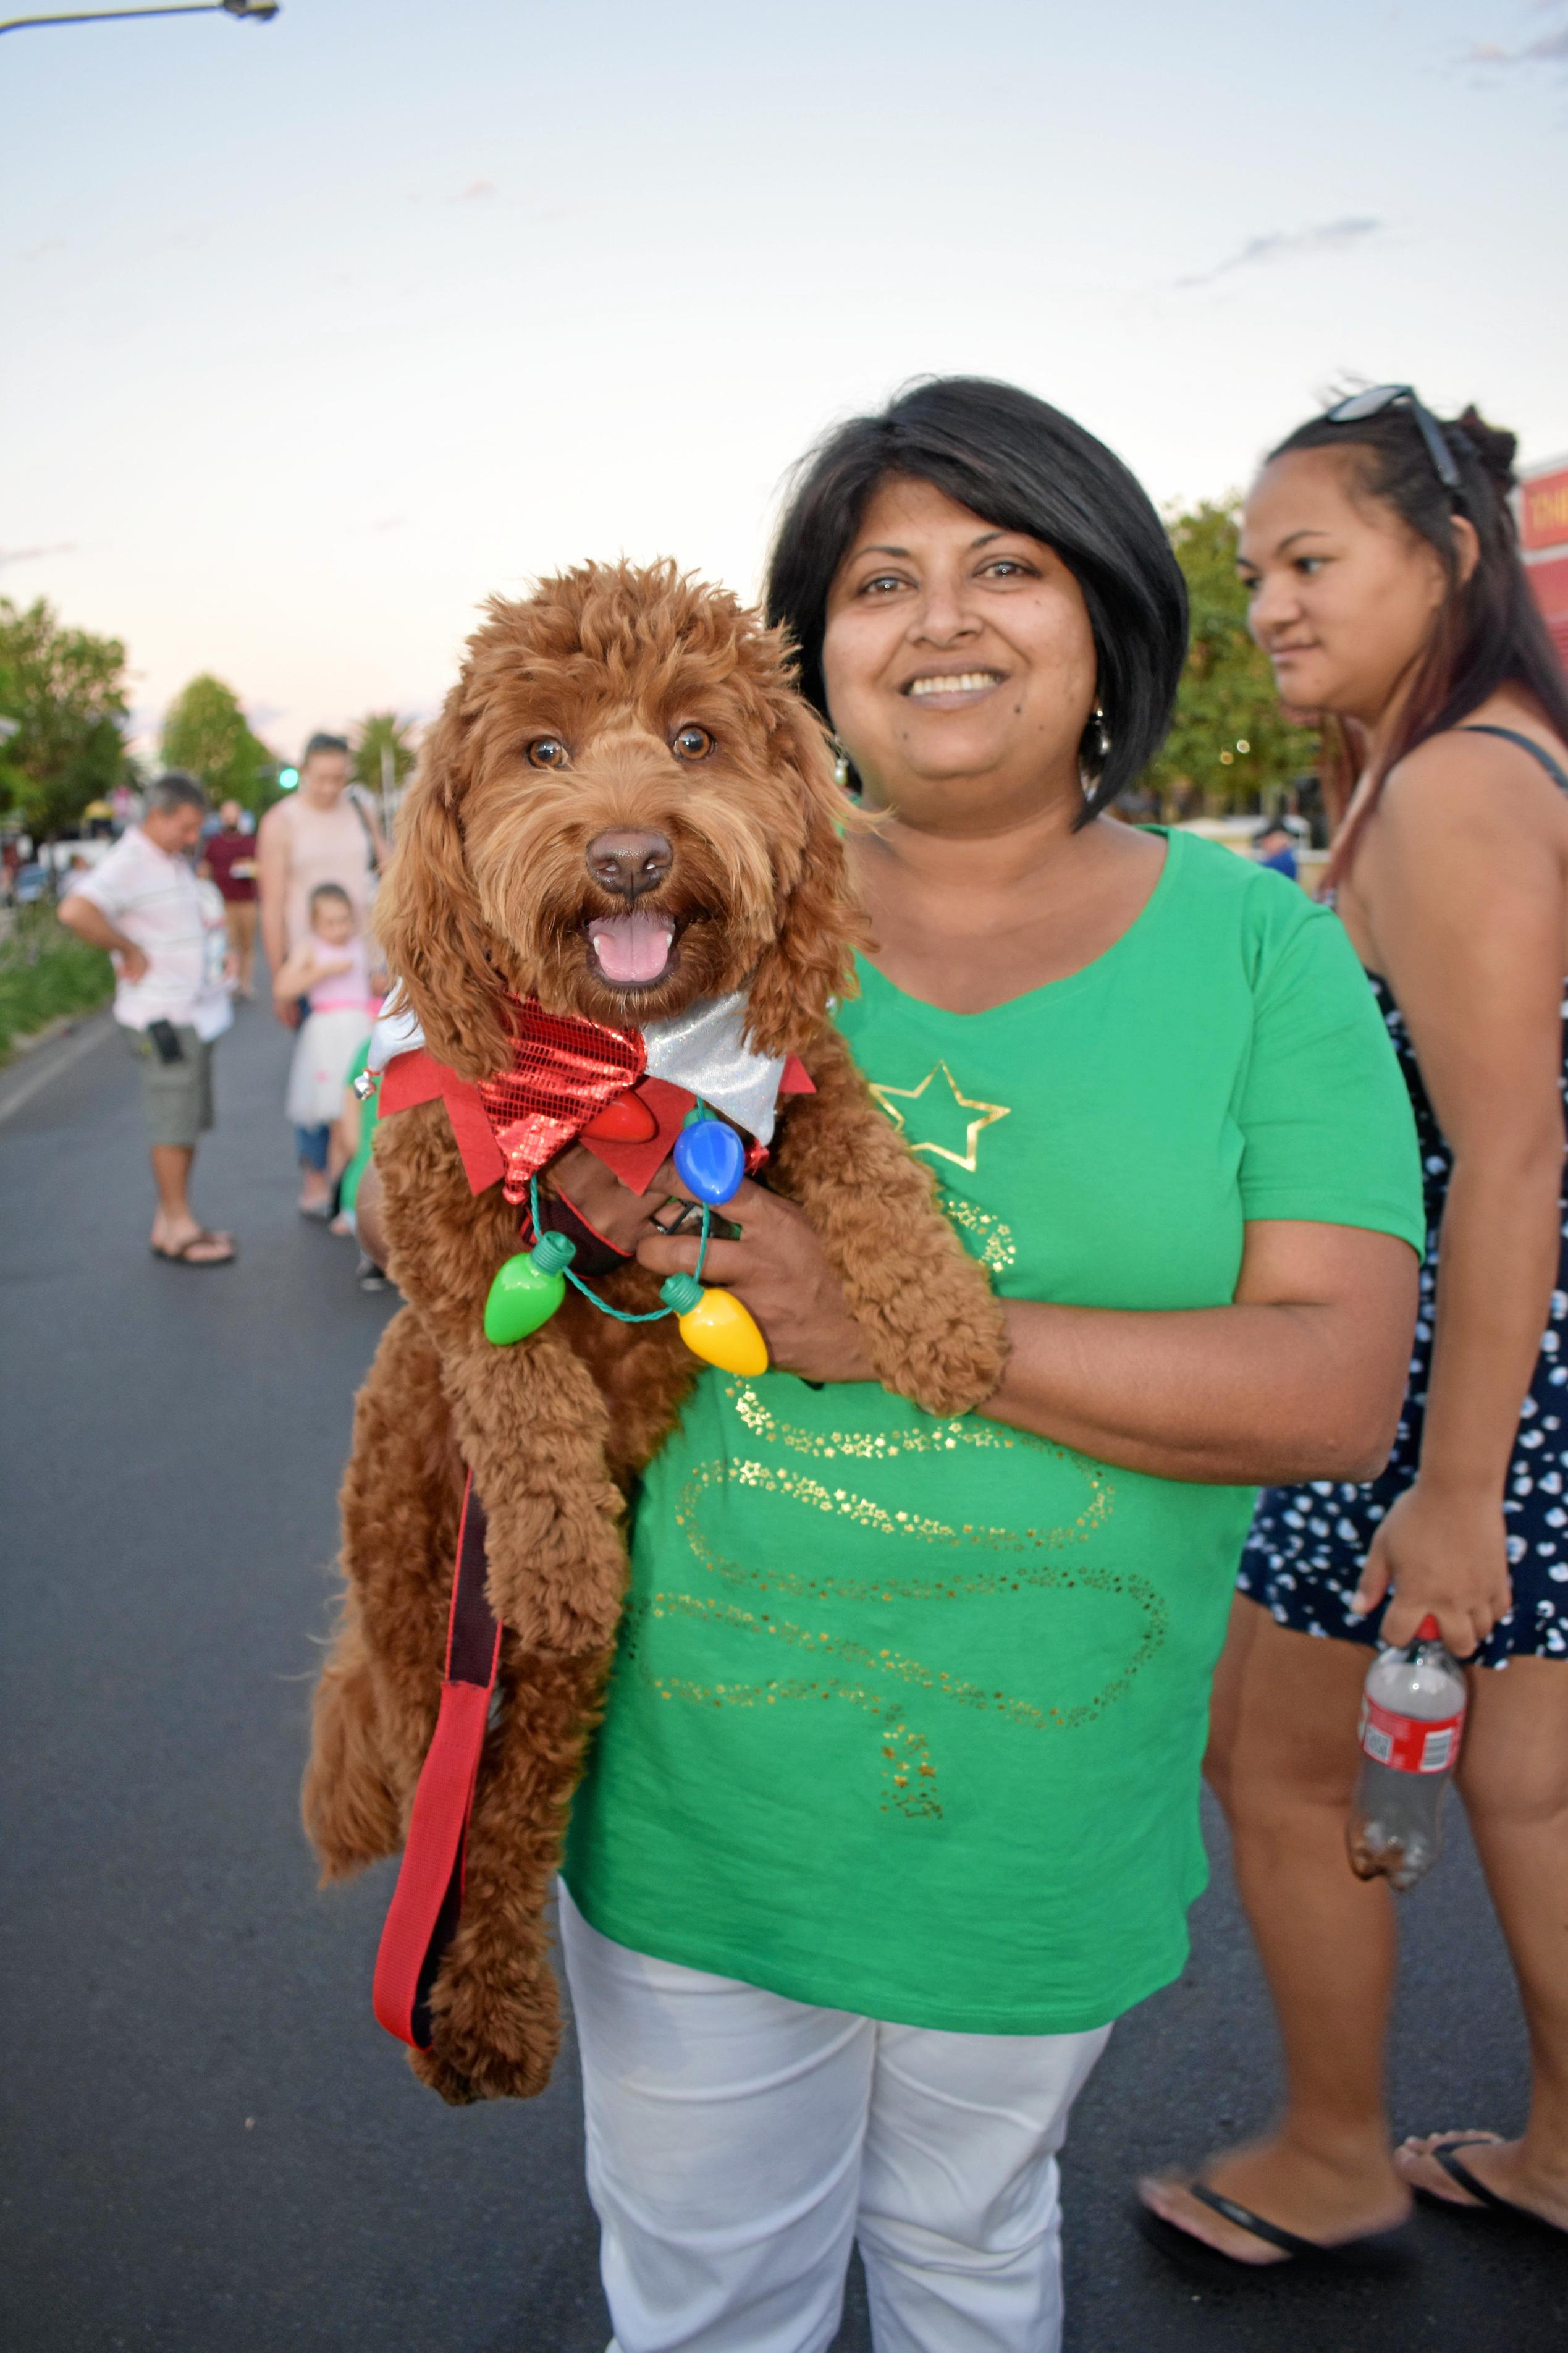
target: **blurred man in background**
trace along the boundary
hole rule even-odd
[[[195,1268],[226,1264],[237,1255],[233,1235],[203,1229],[189,1206],[188,1189],[198,1138],[215,1124],[212,1065],[214,1041],[231,1024],[232,1011],[221,968],[215,974],[208,953],[207,921],[192,859],[209,806],[204,787],[188,775],[174,771],[159,777],[148,791],[144,814],[93,871],[73,877],[58,916],[79,938],[112,955],[116,967],[114,1016],[140,1064],[157,1205],[150,1241],[156,1257]]]
[[[257,840],[239,802],[228,798],[220,806],[218,828],[207,834],[202,847],[201,871],[216,884],[224,902],[225,919],[239,996],[250,1000],[254,995],[254,964],[258,916]]]

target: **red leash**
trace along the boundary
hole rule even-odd
[[[466,1485],[451,1598],[445,1675],[436,1729],[420,1774],[398,1877],[381,1938],[374,1978],[373,2004],[376,2020],[387,2031],[415,2048],[428,2049],[433,2036],[428,1997],[461,1911],[467,1831],[500,1656],[501,1631],[486,1599],[486,1516],[470,1475]]]

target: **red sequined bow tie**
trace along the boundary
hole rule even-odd
[[[478,1092],[506,1168],[502,1189],[508,1202],[521,1202],[531,1179],[574,1140],[607,1104],[643,1077],[647,1051],[641,1032],[616,1030],[575,1017],[549,1014],[530,999],[517,1006],[519,1026],[511,1068],[479,1083]]]
[[[397,1056],[388,1066],[382,1082],[379,1109],[383,1117],[437,1098],[444,1098],[471,1188],[477,1195],[500,1180],[508,1203],[521,1204],[531,1178],[579,1137],[607,1106],[636,1088],[648,1115],[633,1140],[620,1143],[589,1139],[592,1148],[638,1192],[668,1154],[695,1097],[684,1089],[645,1076],[646,1047],[640,1031],[613,1029],[579,1018],[548,1013],[533,1000],[513,1000],[514,1046],[510,1068],[478,1083],[466,1081],[422,1049]]]

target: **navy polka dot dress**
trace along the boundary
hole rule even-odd
[[[1324,1481],[1263,1491],[1243,1556],[1237,1589],[1264,1606],[1281,1625],[1311,1634],[1374,1644],[1384,1609],[1358,1619],[1348,1608],[1378,1523],[1416,1477],[1432,1355],[1438,1231],[1453,1161],[1431,1109],[1403,1017],[1382,979],[1373,983],[1412,1099],[1422,1156],[1427,1238],[1420,1281],[1421,1299],[1406,1397],[1390,1463],[1378,1480],[1364,1486]],[[1513,1601],[1476,1656],[1479,1663],[1500,1667],[1515,1654],[1568,1658],[1568,1175],[1565,1170],[1558,1281],[1510,1467],[1504,1505]],[[1563,1092],[1568,1099],[1568,1003],[1564,1002]]]

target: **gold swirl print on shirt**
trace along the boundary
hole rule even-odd
[[[753,1707],[815,1700],[838,1701],[866,1711],[879,1736],[883,1810],[928,1819],[941,1817],[935,1720],[948,1705],[986,1714],[1028,1734],[1068,1731],[1092,1721],[1116,1702],[1167,1638],[1166,1605],[1149,1579],[1072,1556],[1114,1511],[1114,1491],[1106,1467],[1047,1441],[983,1423],[935,1421],[896,1433],[809,1430],[776,1417],[749,1381],[726,1384],[726,1405],[770,1457],[745,1456],[699,1463],[685,1481],[674,1516],[709,1587],[696,1592],[658,1591],[628,1609],[623,1658],[663,1698],[714,1707]],[[1130,1600],[1140,1613],[1140,1631],[1115,1672],[1086,1699],[1036,1702],[905,1654],[799,1620],[802,1605],[831,1601],[882,1603],[1005,1597],[1026,1590],[1091,1591]],[[821,1463],[896,1464],[901,1456],[971,1450],[1040,1451],[1075,1468],[1085,1481],[1085,1506],[1069,1525],[1019,1529],[973,1523],[952,1524],[894,1506],[784,1459],[793,1454]],[[704,1527],[704,1501],[731,1486],[767,1494],[785,1511],[832,1517],[890,1540],[885,1569],[863,1577],[744,1565],[718,1551]],[[707,1683],[653,1672],[643,1652],[648,1622],[668,1618],[703,1623],[773,1649],[782,1672]],[[799,1525],[800,1557],[810,1562],[812,1525],[809,1515]]]

